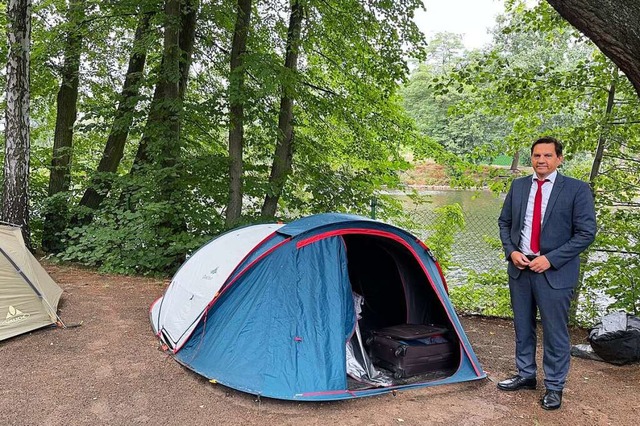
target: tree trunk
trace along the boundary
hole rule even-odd
[[[185,260],[182,253],[175,254],[174,242],[171,237],[186,232],[187,228],[181,203],[184,198],[181,187],[183,174],[181,156],[182,152],[181,129],[181,122],[183,114],[183,98],[186,92],[189,70],[194,44],[199,5],[198,0],[165,0],[165,14],[163,50],[156,84],[142,139],[139,146],[129,175],[131,183],[122,192],[120,199],[121,206],[135,211],[136,206],[130,202],[138,191],[146,190],[145,202],[165,204],[165,208],[153,212],[147,211],[147,217],[158,236],[159,249],[172,259],[168,269],[176,267]]]
[[[162,102],[163,94],[163,87],[158,80],[155,86],[154,92],[142,137],[139,143],[130,173],[133,176],[137,174],[145,165],[149,163],[148,147],[150,139],[157,137],[161,133],[155,130],[158,125],[161,121],[160,117],[158,113],[159,109],[158,105]],[[160,66],[161,71],[164,67],[164,59],[162,59]]]
[[[246,50],[247,40],[251,14],[251,0],[238,0],[237,7],[237,13],[233,38],[230,62],[229,94],[230,116],[230,127],[228,139],[229,147],[229,194],[225,221],[226,227],[231,228],[236,224],[241,216],[243,191],[243,161],[244,127],[244,82],[246,71],[243,66],[243,56]]]
[[[179,152],[180,128],[180,118],[182,107],[179,97],[180,69],[180,62],[181,56],[179,44],[181,24],[181,0],[167,0],[165,4],[166,21],[164,35],[163,61],[164,67],[162,71],[160,84],[163,89],[163,101],[159,106],[159,114],[164,124],[162,137],[159,139],[160,143],[157,160],[161,168],[173,167],[176,163]],[[161,192],[170,192],[173,185],[172,178],[163,174],[167,180],[159,183]]]
[[[86,190],[79,204],[92,210],[96,209],[106,196],[111,187],[111,178],[105,178],[105,173],[115,173],[123,156],[125,145],[133,118],[133,112],[136,106],[139,92],[139,85],[142,79],[146,58],[146,49],[144,41],[149,29],[149,24],[152,13],[147,13],[142,16],[135,33],[131,55],[117,110],[115,116],[100,163],[90,185]]]
[[[61,85],[57,97],[57,110],[55,132],[48,193],[49,197],[69,191],[70,185],[71,163],[73,128],[77,115],[77,105],[79,78],[80,57],[83,37],[82,28],[84,17],[84,2],[80,0],[71,0],[69,4],[68,19],[69,29],[65,46]],[[59,235],[67,227],[67,197],[51,203],[47,212],[43,229],[42,246],[45,251],[52,252],[60,252],[63,248]]]
[[[614,79],[610,86],[608,93],[608,97],[603,126],[602,130],[601,130],[596,151],[589,178],[589,181],[592,191],[595,189],[595,180],[599,173],[599,170],[602,162],[607,136],[613,120],[612,117],[613,106],[614,106],[617,79],[615,76]],[[617,75],[618,70],[616,68],[615,73]]]
[[[563,18],[593,41],[600,49],[606,55],[624,72],[640,96],[640,32],[637,25],[640,21],[640,2],[629,0],[546,0]]]
[[[7,36],[9,48],[6,72],[7,85],[6,90],[5,131],[5,152],[3,172],[2,213],[3,221],[21,226],[24,240],[27,247],[31,250],[31,244],[29,228],[29,192],[28,187],[30,152],[30,120],[29,116],[30,100],[30,74],[31,0],[9,0],[6,7],[7,29]]]
[[[165,96],[165,88],[162,75],[166,67],[165,62],[165,57],[163,56],[160,66],[159,77],[155,87],[153,96],[143,135],[138,147],[130,173],[133,176],[137,174],[139,170],[151,161],[149,153],[149,142],[163,136],[163,127],[165,123],[163,121],[162,106]],[[195,29],[196,29],[199,0],[185,0],[182,5],[181,20],[181,26],[178,37],[179,41],[180,57],[178,66],[180,78],[178,85],[178,97],[182,102],[186,91],[195,40]]]
[[[520,152],[518,149],[514,154],[512,160],[511,167],[510,165],[510,170],[511,172],[515,172],[518,171],[519,162]]]
[[[185,0],[183,4],[182,23],[179,40],[179,44],[181,55],[179,67],[180,69],[179,94],[179,98],[183,100],[185,95],[195,42],[197,18],[198,18],[199,0]]]
[[[274,218],[278,202],[292,168],[292,160],[294,140],[293,111],[293,91],[291,87],[291,82],[284,78],[283,82],[278,124],[278,138],[273,162],[269,179],[269,191],[266,195],[261,214],[264,218]],[[297,73],[300,40],[303,17],[303,6],[296,0],[292,6],[288,31],[285,64],[285,69],[290,70],[292,76]]]

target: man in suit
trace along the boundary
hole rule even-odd
[[[539,309],[543,332],[543,361],[545,393],[540,403],[545,410],[560,409],[563,390],[570,363],[570,342],[567,324],[571,299],[578,280],[580,263],[579,256],[594,240],[596,231],[595,213],[592,193],[588,185],[584,182],[561,175],[557,170],[563,159],[561,142],[551,137],[544,137],[535,141],[531,148],[531,160],[535,174],[514,180],[506,197],[499,219],[500,236],[508,264],[509,285],[516,338],[516,365],[518,374],[497,384],[498,389],[508,391],[536,388],[537,381],[536,350],[536,316]]]

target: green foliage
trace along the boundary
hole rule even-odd
[[[614,309],[638,310],[637,284],[640,278],[637,266],[640,251],[636,245],[640,223],[638,199],[640,195],[640,170],[637,166],[640,153],[639,101],[635,91],[608,59],[543,1],[533,4],[520,0],[508,0],[506,4],[507,14],[498,18],[492,46],[481,52],[458,52],[448,66],[435,67],[433,62],[420,65],[413,73],[410,81],[402,90],[406,107],[422,132],[451,151],[474,163],[501,158],[503,167],[509,165],[507,158],[519,153],[521,165],[528,165],[529,145],[537,137],[547,134],[556,136],[565,143],[563,173],[584,180],[590,180],[595,192],[599,228],[597,238],[589,253],[578,313],[580,321],[596,319],[603,311]],[[460,296],[465,310],[482,313],[485,305],[500,315],[507,311],[506,296],[498,307],[493,305],[493,297],[508,292],[504,286],[506,279],[503,271],[495,282],[491,273],[485,276],[471,275],[470,282],[452,291],[454,297]],[[504,193],[515,175],[503,169],[496,169],[485,183],[494,191]],[[455,162],[446,168],[454,184],[464,186],[470,173]],[[607,97],[615,91],[612,112],[606,113]],[[595,157],[598,143],[603,144],[603,159]]]
[[[64,243],[63,234],[60,230],[65,230],[70,217],[68,202],[68,192],[60,192],[45,199],[42,206],[42,214],[50,219],[44,222],[43,233],[49,235],[49,239],[48,249],[54,253],[58,253],[64,249]]]
[[[474,270],[466,270],[467,274],[467,281],[459,286],[450,287],[450,296],[453,304],[457,311],[474,314],[501,317],[512,317],[512,312],[508,284],[508,279],[506,267],[485,272],[478,272]]]
[[[449,152],[475,162],[487,160],[492,154],[483,155],[475,152],[482,146],[494,145],[504,134],[506,129],[503,117],[487,114],[485,110],[470,108],[462,111],[459,106],[469,102],[477,96],[473,91],[460,86],[455,90],[446,90],[445,85],[450,82],[462,63],[463,58],[452,53],[445,54],[446,60],[438,59],[428,56],[432,62],[420,65],[411,75],[410,80],[401,91],[404,101],[404,106],[415,121],[419,130],[431,139],[438,143]],[[452,41],[453,45],[449,45],[437,35],[431,47],[436,52],[456,52],[455,37]]]
[[[78,117],[75,126],[69,211],[62,216],[72,221],[62,237],[67,248],[59,258],[99,267],[102,271],[136,273],[171,273],[183,258],[203,241],[221,232],[228,191],[227,143],[229,96],[229,56],[237,2],[224,1],[202,2],[197,24],[197,37],[184,102],[172,101],[162,103],[160,111],[180,121],[179,138],[169,118],[149,127],[150,107],[162,62],[164,21],[163,2],[152,0],[116,2],[85,2],[87,17],[81,24],[84,43],[79,79]],[[368,214],[370,197],[377,196],[379,218],[402,216],[399,202],[379,191],[400,186],[398,173],[409,166],[400,152],[417,149],[429,153],[435,145],[416,132],[414,122],[406,116],[397,94],[398,83],[407,79],[409,54],[422,60],[427,45],[410,16],[423,4],[417,0],[402,2],[306,1],[298,73],[284,67],[283,54],[286,47],[289,3],[268,1],[255,7],[244,62],[247,72],[245,91],[230,95],[245,102],[244,190],[243,223],[255,223],[268,188],[269,169],[277,139],[279,102],[283,91],[294,100],[294,135],[293,170],[279,203],[278,218],[286,219],[317,212],[340,211]],[[56,199],[47,199],[47,184],[64,42],[67,3],[57,0],[34,1],[32,57],[31,115],[33,120],[31,181],[32,229],[40,235],[45,212],[68,207]],[[147,58],[139,95],[135,100],[131,126],[121,129],[113,122],[132,48],[132,38],[141,13],[153,12],[149,34],[138,47]],[[97,211],[82,211],[76,205],[95,172],[111,128],[129,132],[124,154],[117,173],[100,176],[107,198]],[[130,174],[138,145],[144,137],[149,144],[148,166]]]
[[[583,318],[593,321],[603,309],[607,311],[623,310],[636,315],[640,313],[640,228],[638,224],[640,220],[640,212],[637,207],[627,206],[619,206],[611,208],[600,209],[598,213],[599,230],[596,243],[592,250],[586,270],[586,277],[585,290],[583,294],[586,306],[590,308],[584,313]]]
[[[564,161],[561,167],[561,173],[581,180],[588,181],[589,179],[589,175],[593,162],[593,156],[588,153],[578,153],[569,157],[570,159]]]
[[[447,270],[454,265],[452,260],[451,249],[455,240],[456,233],[464,229],[465,225],[464,214],[460,204],[456,203],[433,209],[436,216],[435,220],[428,226],[429,235],[426,240],[426,244],[434,253],[443,271]]]
[[[104,272],[131,274],[170,274],[185,260],[185,256],[222,231],[224,219],[220,214],[221,205],[207,201],[209,195],[218,189],[220,193],[224,191],[224,183],[211,172],[224,164],[224,159],[219,157],[192,157],[188,166],[184,164],[183,177],[180,181],[182,191],[169,202],[158,195],[156,182],[150,177],[142,176],[133,181],[130,177],[116,179],[113,188],[101,209],[93,214],[93,220],[87,225],[80,224],[68,230],[67,239],[67,248],[57,257],[61,260],[77,262],[95,267]],[[133,194],[128,190],[133,183],[137,189]],[[201,188],[207,188],[206,193],[201,192]]]
[[[434,35],[434,37],[430,40],[426,49],[426,57],[425,64],[428,64],[430,69],[437,75],[441,75],[449,73],[461,59],[464,54],[464,45],[462,41],[462,35],[448,32],[441,32]]]
[[[494,32],[494,42],[492,47],[482,52],[470,53],[461,58],[455,69],[445,76],[438,76],[433,80],[432,87],[437,96],[453,98],[454,102],[447,108],[450,117],[478,117],[473,123],[465,122],[461,130],[476,135],[471,151],[456,141],[455,145],[464,148],[460,151],[476,161],[484,161],[505,154],[512,155],[528,146],[536,136],[552,131],[563,140],[573,126],[582,124],[585,116],[583,99],[590,91],[587,77],[593,74],[597,68],[591,60],[596,48],[577,37],[576,33],[547,4],[542,4],[532,11],[519,4],[510,14],[500,18]],[[451,135],[453,130],[446,128],[446,134]]]
[[[74,243],[68,245],[65,251],[57,256],[60,260],[76,262],[95,267],[104,272],[128,274],[166,274],[175,270],[185,259],[185,253],[190,253],[211,238],[203,235],[195,235],[191,232],[175,232],[162,226],[161,213],[167,206],[161,203],[155,204],[146,203],[144,210],[134,212],[126,211],[105,212],[90,224],[69,230],[68,237]]]

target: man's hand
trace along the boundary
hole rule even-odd
[[[529,266],[530,262],[526,256],[522,253],[518,251],[513,251],[510,256],[511,260],[516,267],[521,270],[525,269]]]
[[[530,261],[528,266],[531,271],[538,273],[542,273],[549,269],[551,265],[546,256],[538,256],[538,257],[531,261]]]

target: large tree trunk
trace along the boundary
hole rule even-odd
[[[140,190],[146,191],[144,202],[164,204],[164,208],[146,216],[158,236],[159,247],[171,262],[169,269],[176,267],[185,260],[182,253],[175,253],[174,241],[170,237],[186,232],[186,223],[181,202],[185,198],[180,185],[183,174],[182,161],[181,121],[183,114],[183,100],[186,90],[192,53],[194,46],[199,4],[198,0],[166,0],[164,12],[165,17],[163,51],[153,98],[142,138],[129,175],[131,183],[123,191],[120,198],[120,203],[133,211],[137,208],[131,201]]]
[[[640,33],[639,29],[640,17],[640,2],[636,0],[546,0],[562,17],[592,40],[600,49],[609,58],[624,72],[640,96]]]
[[[144,40],[149,29],[149,24],[152,13],[145,13],[141,18],[136,29],[132,47],[132,51],[116,114],[105,147],[104,151],[96,172],[82,198],[79,205],[93,210],[97,208],[106,196],[111,187],[111,178],[105,178],[106,173],[115,173],[123,156],[125,145],[133,118],[133,112],[136,106],[139,93],[139,85],[142,79],[146,58],[146,44]]]
[[[57,194],[69,191],[70,185],[71,163],[73,129],[77,115],[80,58],[83,38],[82,33],[82,28],[84,17],[84,2],[80,0],[71,0],[69,4],[68,19],[69,28],[65,48],[61,83],[57,98],[57,113],[48,194],[49,198]],[[59,235],[67,227],[67,196],[61,199],[51,203],[47,212],[43,229],[42,246],[45,251],[60,252],[63,248]]]
[[[162,75],[166,68],[164,55],[159,68],[160,75],[156,85],[142,139],[139,144],[130,174],[134,176],[146,165],[152,161],[149,152],[149,145],[151,141],[163,136],[164,119],[162,114],[165,95],[165,87]],[[194,46],[199,0],[185,0],[182,4],[181,14],[181,26],[178,37],[179,41],[180,58],[178,66],[180,78],[178,85],[178,98],[183,101],[186,90]]]
[[[244,83],[246,71],[243,67],[243,57],[246,47],[251,14],[251,0],[238,0],[236,19],[231,51],[230,66],[229,90],[230,128],[228,137],[229,151],[229,194],[225,222],[226,226],[230,228],[237,223],[242,214],[243,182],[244,109]]]
[[[2,210],[2,221],[22,226],[22,233],[27,247],[31,249],[31,244],[29,228],[29,203],[28,188],[30,149],[30,137],[29,130],[30,126],[29,111],[30,103],[29,86],[31,22],[31,0],[8,0],[6,13],[7,21],[7,35],[9,48],[6,72],[7,85],[6,90],[5,133],[5,147]]]
[[[199,6],[199,0],[184,0],[182,8],[182,22],[179,40],[179,45],[181,54],[179,66],[180,70],[179,93],[179,98],[184,100],[187,87],[188,79],[193,53],[196,35],[196,28]]]
[[[143,134],[138,146],[134,159],[130,173],[131,177],[135,175],[150,161],[148,151],[149,141],[157,137],[161,132],[157,131],[156,129],[162,121],[158,113],[163,97],[163,87],[159,80],[155,86],[153,95]],[[164,58],[159,66],[161,71],[164,67]]]
[[[269,191],[266,195],[261,214],[264,218],[274,218],[278,202],[291,170],[294,140],[293,111],[294,101],[290,84],[287,79],[283,79],[282,94],[280,106],[278,125],[278,135],[276,148],[269,179]],[[300,40],[303,15],[303,6],[296,0],[292,6],[288,31],[285,64],[285,68],[293,74],[297,73]]]
[[[181,0],[167,0],[165,6],[166,20],[164,34],[163,63],[164,67],[161,73],[161,79],[159,83],[163,89],[163,101],[159,106],[158,112],[164,125],[162,136],[157,140],[161,143],[156,152],[158,162],[161,168],[173,167],[176,163],[179,152],[180,130],[180,117],[182,109],[181,100],[179,99],[180,63],[181,56],[179,43],[181,24]],[[165,175],[168,180],[160,183],[160,192],[171,192],[173,184],[170,177]]]

